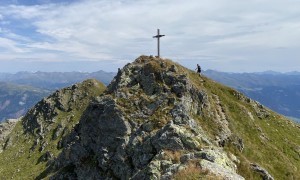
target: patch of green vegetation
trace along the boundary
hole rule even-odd
[[[1,163],[0,168],[1,178],[6,179],[10,179],[19,178],[23,176],[27,177],[30,179],[34,179],[36,173],[40,171],[40,168],[45,168],[45,163],[40,163],[42,164],[37,165],[37,160],[42,154],[38,152],[36,153],[30,153],[30,148],[32,147],[34,139],[33,136],[24,133],[21,122],[18,122],[10,136],[13,140],[13,145],[5,150],[0,154],[0,161]]]
[[[48,126],[49,130],[42,139],[33,134],[27,132],[26,134],[21,121],[17,123],[13,131],[9,136],[13,141],[12,146],[9,147],[0,154],[0,169],[1,179],[34,179],[40,175],[42,171],[46,169],[50,165],[48,161],[44,158],[46,152],[50,152],[55,158],[61,153],[62,149],[58,149],[58,142],[65,137],[70,133],[72,129],[79,121],[83,112],[86,108],[92,98],[98,96],[105,90],[105,86],[101,83],[95,80],[89,80],[77,85],[81,92],[87,93],[85,98],[81,99],[79,104],[76,105],[76,108],[69,112],[58,111],[58,115],[55,117],[56,121]],[[64,131],[55,139],[53,139],[53,135],[58,125],[63,125]],[[32,148],[35,143],[37,144],[33,150]],[[38,138],[40,143],[36,143]],[[43,150],[41,151],[42,146],[43,146]]]
[[[247,179],[261,179],[258,175],[250,169],[250,163],[256,163],[267,170],[275,179],[300,179],[300,175],[299,171],[300,165],[300,157],[299,150],[294,150],[300,147],[300,132],[295,123],[265,108],[270,114],[268,117],[260,118],[257,116],[257,112],[251,103],[237,96],[238,92],[213,81],[203,76],[200,76],[194,72],[190,72],[189,76],[192,81],[194,86],[200,90],[205,90],[209,97],[210,106],[211,110],[216,108],[213,100],[212,102],[212,96],[217,95],[221,102],[228,120],[230,129],[231,131],[242,139],[245,146],[244,150],[240,152],[231,144],[227,144],[225,149],[234,154],[239,158],[241,162],[238,166],[238,172]],[[218,128],[212,119],[211,112],[203,112],[203,115],[197,118],[203,128],[213,136],[218,132]],[[253,119],[250,117],[249,113],[253,114]],[[203,79],[205,82],[201,83]]]

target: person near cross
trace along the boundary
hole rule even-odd
[[[196,68],[197,69],[195,69],[198,74],[199,72],[200,77],[201,75],[201,68],[199,64],[198,63]]]

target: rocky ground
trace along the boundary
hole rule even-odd
[[[272,112],[261,105],[236,91],[218,84],[169,60],[145,56],[141,56],[133,62],[120,69],[117,75],[102,94],[99,89],[94,91],[88,90],[87,85],[91,89],[98,85],[95,81],[69,87],[55,93],[49,97],[44,99],[28,112],[21,122],[23,133],[32,138],[26,157],[33,162],[38,162],[39,171],[27,177],[58,179],[226,179],[279,179],[283,177],[290,179],[298,179],[300,155],[299,149],[300,145],[299,129],[297,125]],[[279,162],[289,159],[284,166]],[[13,175],[22,174],[22,166],[19,171]],[[4,150],[2,155],[8,152]],[[6,177],[11,177],[9,173]],[[87,87],[83,90],[82,86]],[[285,135],[283,139],[281,134]]]
[[[88,175],[91,179],[102,179],[106,177],[125,179],[172,179],[176,173],[192,166],[198,166],[209,170],[211,174],[229,179],[245,179],[236,173],[237,167],[222,149],[218,147],[216,142],[209,138],[193,118],[193,114],[201,114],[204,107],[209,106],[206,91],[195,89],[185,74],[181,74],[175,65],[170,65],[166,62],[150,61],[142,57],[131,64],[125,66],[117,75],[104,94],[92,102],[85,112],[80,124],[76,127],[77,131],[69,137],[68,142],[73,145],[64,150],[55,163],[54,170],[72,166],[72,171],[66,172],[58,172],[52,179],[77,178],[82,179]],[[224,132],[221,138],[227,138],[225,134],[230,132]]]
[[[0,145],[0,154],[4,150],[11,145],[12,140],[9,136],[10,132],[11,133],[19,119],[10,119],[0,124],[0,142],[4,142],[2,143],[4,144]]]

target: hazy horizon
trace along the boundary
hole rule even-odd
[[[103,71],[109,73],[117,73],[118,69],[119,68],[123,68],[127,63],[122,64],[124,65],[116,64],[109,64],[112,63],[108,61],[100,62],[86,62],[80,61],[76,62],[62,62],[58,63],[52,62],[28,62],[18,63],[14,65],[18,67],[18,70],[13,70],[10,68],[11,64],[6,65],[2,66],[0,61],[0,67],[5,67],[0,69],[4,69],[9,70],[7,71],[2,71],[0,70],[0,73],[17,74],[15,73],[24,72],[28,72],[32,73],[41,72],[72,72],[91,73],[99,71]],[[224,71],[215,69],[211,69],[203,68],[202,66],[202,71],[210,71],[210,70],[219,72],[230,73],[278,73],[283,74],[296,73],[300,73],[300,71],[289,71],[283,72],[271,70],[257,71]],[[194,70],[196,67],[189,66],[189,64],[185,64],[180,62],[177,62],[184,66],[192,70]],[[24,66],[24,64],[28,65],[29,66]],[[103,67],[107,67],[104,70]]]

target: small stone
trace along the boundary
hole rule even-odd
[[[154,128],[154,126],[152,122],[147,122],[143,124],[143,129],[148,132],[151,132]]]
[[[170,69],[168,69],[172,72],[177,72],[178,70],[176,66],[175,65],[171,65]]]
[[[202,154],[202,159],[203,159],[213,162],[215,161],[215,157],[207,154],[205,153]]]
[[[194,154],[192,153],[188,154],[185,154],[180,157],[180,161],[181,163],[185,163],[194,158]]]
[[[181,97],[183,96],[183,91],[184,93],[185,89],[184,85],[180,84],[175,84],[171,89],[172,92],[176,94],[176,96],[180,98]]]
[[[253,170],[259,173],[263,179],[264,180],[274,180],[274,178],[267,172],[269,171],[267,171],[263,168],[256,164],[252,163],[251,162],[250,166],[252,169]]]
[[[163,62],[160,63],[161,68],[166,68],[167,67],[165,63]]]

